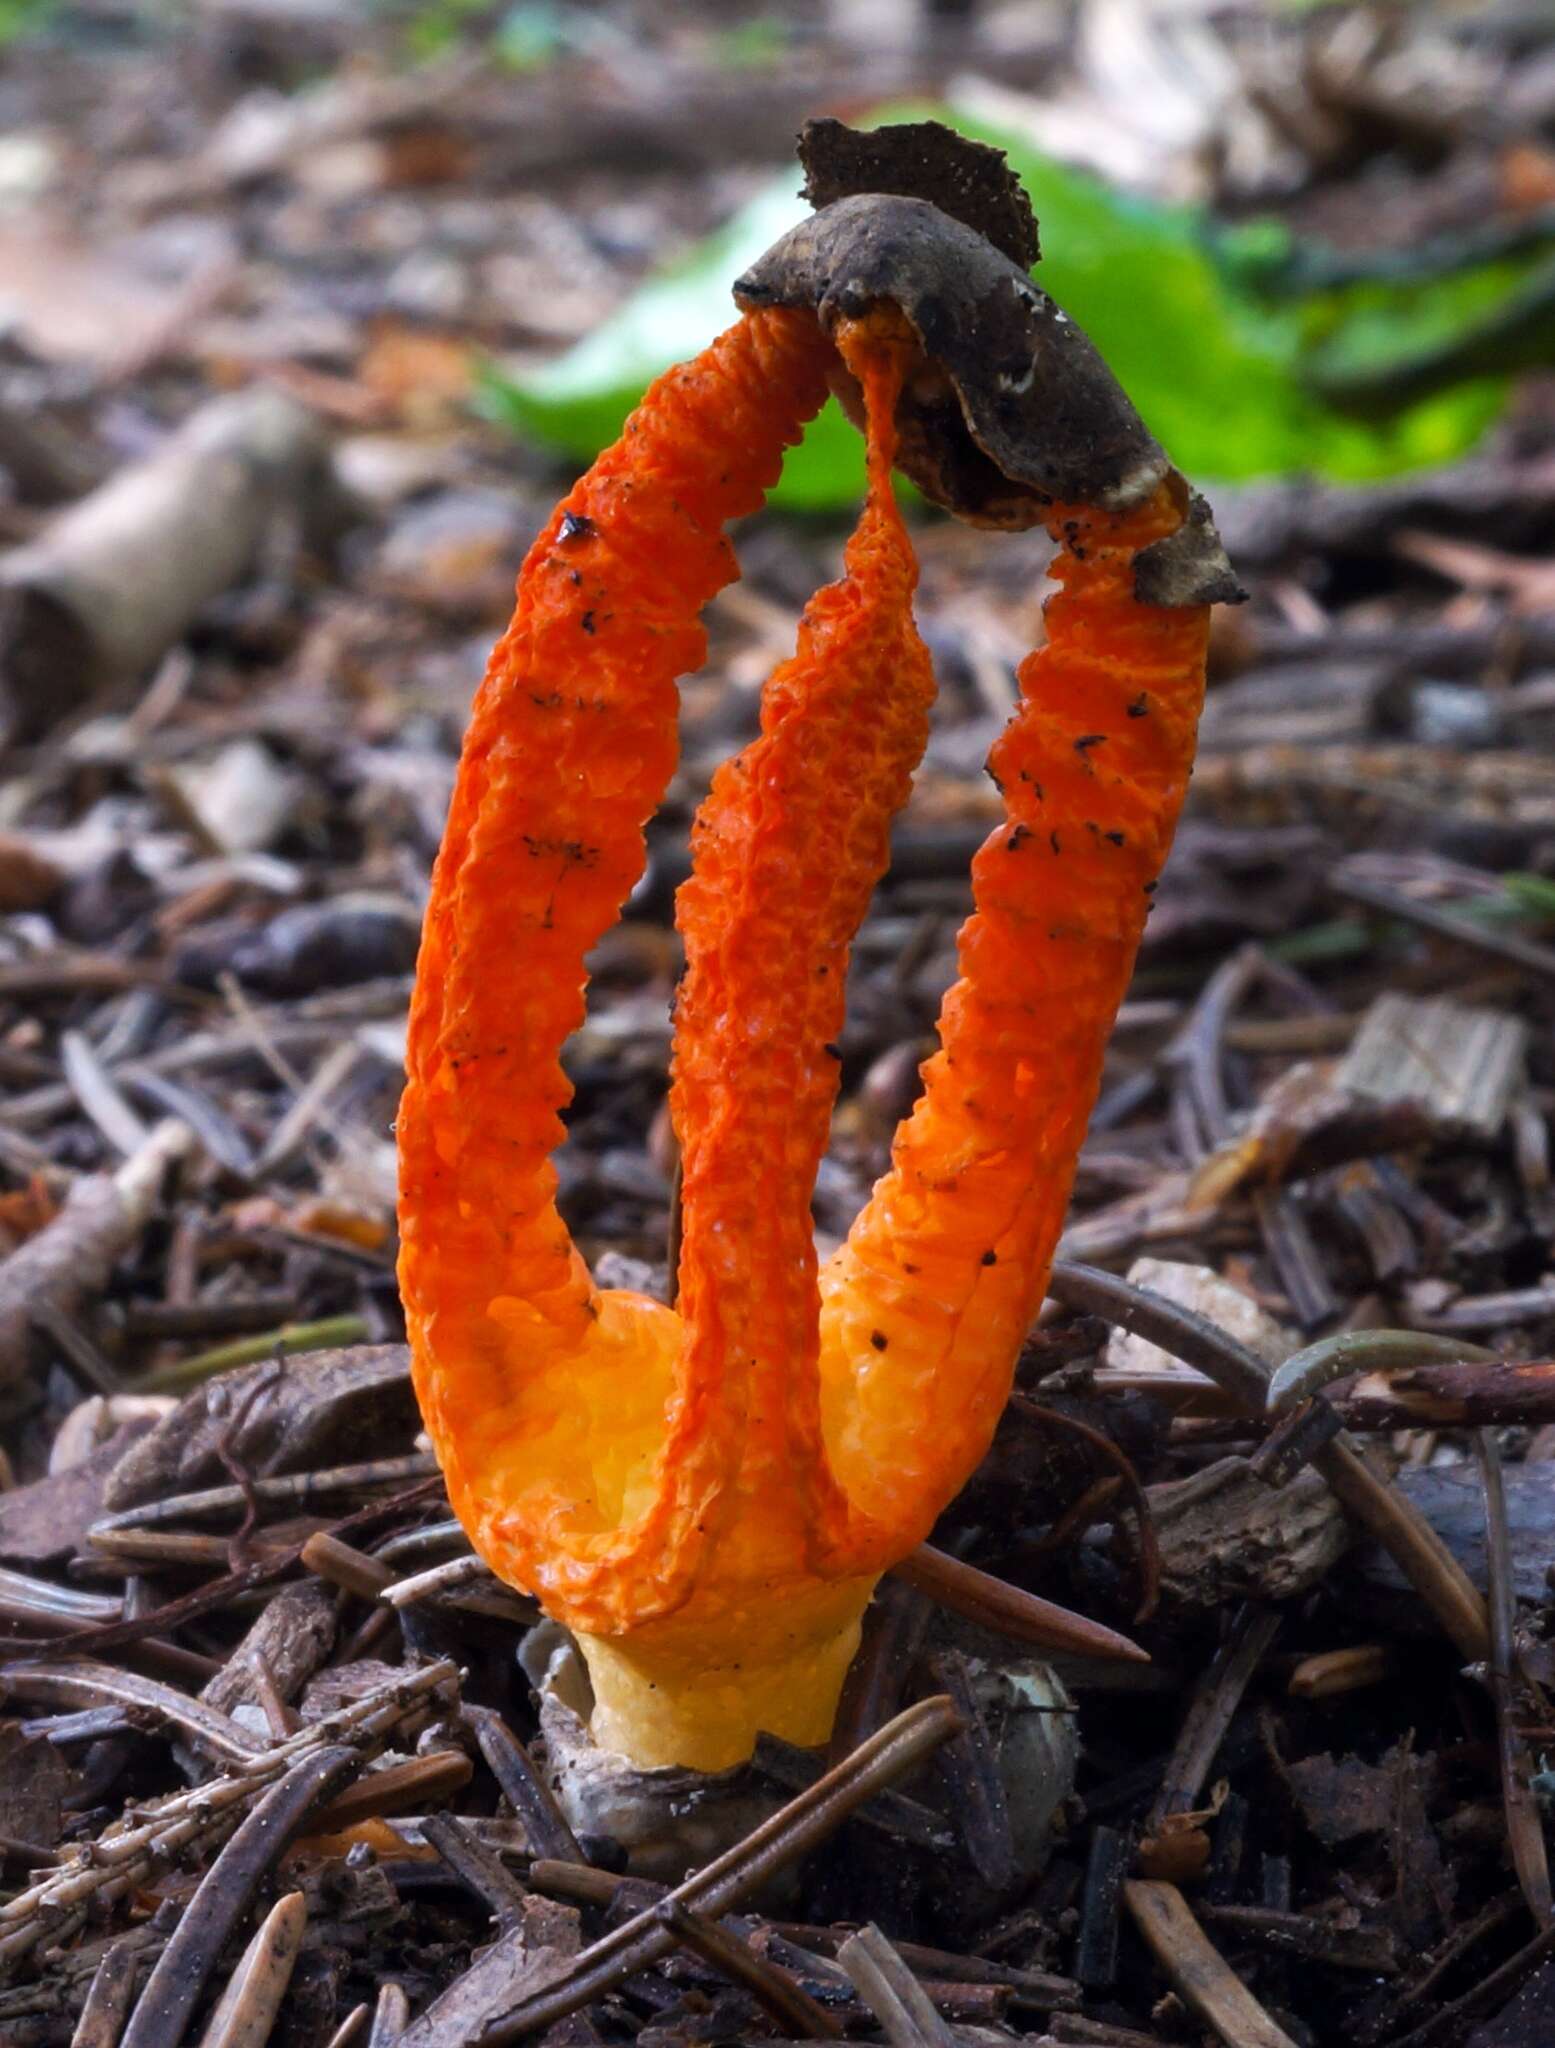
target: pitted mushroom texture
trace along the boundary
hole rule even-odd
[[[400,1113],[402,1270],[418,1393],[459,1514],[488,1562],[578,1632],[595,1687],[595,1737],[638,1761],[715,1768],[743,1759],[762,1727],[802,1744],[824,1741],[875,1578],[920,1541],[986,1449],[1045,1281],[1106,1046],[1186,785],[1203,682],[1208,607],[1177,594],[1142,604],[1135,567],[1194,527],[1188,494],[1123,401],[1103,491],[1067,501],[1052,486],[1076,473],[1061,423],[1024,453],[1014,494],[1046,520],[1060,546],[1046,645],[1020,668],[1020,707],[990,760],[1008,816],[973,862],[974,903],[922,1095],[846,1245],[818,1272],[808,1205],[834,1102],[846,961],[926,738],[934,678],[910,613],[917,566],[889,482],[899,432],[918,433],[921,390],[955,371],[971,314],[944,261],[963,241],[1021,275],[977,234],[917,198],[886,198],[934,238],[944,298],[867,289],[756,305],[698,359],[663,378],[535,542],[473,716],[427,915]],[[689,962],[676,1019],[671,1107],[685,1162],[679,1306],[595,1286],[556,1211],[552,1152],[569,1090],[558,1055],[583,1014],[584,958],[642,873],[643,831],[675,764],[676,677],[702,660],[699,608],[736,570],[722,523],[754,507],[832,378],[860,393],[869,449],[869,491],[839,579],[806,607],[795,655],[768,679],[758,740],[721,770],[699,815],[679,915]],[[1050,405],[1108,375],[1077,333],[1043,371]],[[861,204],[842,197],[813,226]]]

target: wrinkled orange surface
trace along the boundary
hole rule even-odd
[[[807,607],[796,654],[768,680],[759,739],[721,770],[699,816],[678,915],[688,956],[677,1012],[671,1107],[684,1161],[679,1307],[593,1286],[554,1208],[563,1039],[583,1019],[583,959],[642,872],[642,833],[675,764],[675,678],[701,661],[700,605],[736,571],[721,524],[758,503],[837,360],[808,315],[750,314],[696,360],[662,380],[535,543],[473,714],[422,943],[400,1120],[402,1275],[419,1397],[460,1517],[491,1564],[579,1632],[596,1689],[595,1735],[644,1763],[734,1763],[763,1727],[802,1743],[824,1740],[874,1578],[919,1541],[987,1446],[1047,1273],[1105,1047],[1186,783],[1202,686],[1207,615],[1142,608],[1132,598],[1131,556],[1181,518],[1169,491],[1126,518],[1075,508],[1054,513],[1062,588],[1048,608],[1049,645],[1022,665],[1020,709],[993,753],[1010,820],[974,861],[975,902],[923,1098],[898,1135],[891,1165],[842,1250],[817,1274],[808,1202],[836,1091],[847,955],[926,737],[934,681],[909,609],[917,571],[888,481],[903,348],[886,322],[843,329],[837,342],[869,405],[870,491],[839,579]]]

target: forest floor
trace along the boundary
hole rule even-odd
[[[1555,1327],[1555,402],[1546,253],[1555,203],[1555,38],[1517,8],[1293,11],[836,6],[822,14],[433,5],[394,15],[246,0],[181,25],[107,4],[8,13],[0,8],[0,807],[0,2044],[371,2043],[859,2038],[1520,2048],[1555,2032],[1555,1928],[1541,1819],[1554,1785]],[[1249,603],[1217,613],[1199,766],[1082,1157],[1061,1263],[993,1449],[934,1540],[985,1576],[973,1589],[932,1558],[878,1597],[830,1758],[767,1744],[735,1780],[581,1788],[577,1723],[534,1693],[549,1636],[470,1556],[418,1428],[395,1278],[393,1126],[418,929],[468,708],[526,547],[574,465],[489,415],[490,364],[516,379],[580,341],[780,172],[803,118],[952,89],[1093,166],[1111,156],[1147,198],[1264,220],[1380,276],[1424,244],[1546,250],[1512,318],[1432,357],[1438,379],[1506,372],[1501,416],[1467,454],[1364,484],[1282,475],[1207,486]],[[1042,625],[1046,540],[973,533],[915,509],[920,619],[940,680],[933,739],[854,957],[833,1140],[814,1201],[822,1248],[840,1240],[884,1165],[952,975],[972,853],[1003,812],[982,766]],[[849,510],[763,512],[736,535],[744,578],[710,607],[710,661],[683,689],[683,754],[639,890],[596,954],[561,1175],[564,1215],[603,1279],[665,1291],[673,1166],[663,1098],[688,824],[716,763],[755,734],[760,686],[838,561]],[[1279,1418],[1249,1409],[1244,1376],[1348,1331],[1347,1376]],[[1149,1651],[1149,1663],[1043,1658],[1032,1595],[1107,1621]],[[665,1888],[726,1851],[671,1907]]]

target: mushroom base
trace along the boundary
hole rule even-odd
[[[595,1696],[590,1732],[601,1747],[620,1752],[641,1768],[677,1766],[710,1772],[737,1766],[751,1756],[758,1733],[766,1732],[803,1747],[818,1747],[829,1739],[844,1678],[858,1645],[861,1619],[876,1582],[872,1576],[752,1589],[745,1597],[694,1598],[676,1613],[617,1637],[578,1635]]]

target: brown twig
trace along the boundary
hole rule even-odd
[[[585,1865],[589,1861],[527,1750],[493,1709],[466,1705],[462,1719],[474,1733],[480,1750],[515,1814],[522,1820],[536,1856]]]
[[[94,1521],[90,1533],[95,1537],[103,1533],[213,1517],[246,1507],[250,1494],[263,1506],[308,1507],[329,1496],[436,1476],[435,1461],[426,1453],[415,1453],[315,1471],[251,1479],[247,1488],[240,1485],[208,1488],[145,1502]]]
[[[104,685],[136,678],[178,641],[197,611],[248,573],[268,532],[283,511],[307,508],[316,526],[329,493],[328,444],[318,418],[276,391],[258,387],[209,401],[145,461],[124,467],[96,490],[59,514],[35,540],[0,561],[0,583],[7,595],[5,655],[11,726],[21,736],[40,733]]]
[[[1264,960],[1257,946],[1247,944],[1215,968],[1161,1060],[1180,1074],[1182,1086],[1202,1131],[1205,1144],[1198,1151],[1219,1146],[1230,1134],[1232,1121],[1222,1068],[1225,1033],[1232,1014],[1263,972]]]
[[[425,1816],[421,1822],[421,1834],[464,1885],[486,1904],[501,1931],[517,1925],[523,1917],[525,1890],[496,1854],[479,1841],[467,1826],[453,1815],[438,1813]]]
[[[394,2048],[403,2038],[409,2018],[410,2003],[408,1995],[399,1982],[391,1981],[382,1986],[374,2009],[367,2048]]]
[[[784,1970],[754,1952],[749,1945],[717,1921],[668,1898],[656,1910],[656,1917],[679,1944],[691,1951],[733,1983],[748,1992],[781,2028],[787,2028],[796,2038],[810,2040],[839,2039],[844,2028]]]
[[[215,1447],[218,1458],[242,1494],[244,1509],[242,1520],[228,1541],[229,1568],[237,1572],[247,1563],[249,1540],[259,1521],[261,1504],[256,1488],[256,1477],[236,1453],[236,1441],[258,1403],[285,1375],[284,1361],[275,1359],[270,1374],[259,1374],[246,1389],[233,1411],[217,1433]]]
[[[892,1574],[940,1604],[1001,1633],[1048,1650],[1083,1656],[1148,1663],[1148,1654],[1119,1633],[976,1569],[927,1545],[921,1545],[892,1569]]]
[[[360,1767],[360,1756],[353,1747],[324,1747],[303,1758],[259,1800],[207,1871],[157,1962],[129,2020],[120,2048],[178,2048],[199,1998],[216,1965],[222,1946],[246,1913],[258,1887],[318,1799]]]
[[[208,1585],[135,1618],[72,1630],[64,1639],[12,1641],[4,1646],[13,1658],[27,1657],[42,1650],[67,1648],[73,1656],[115,1648],[173,1630],[184,1623],[229,1605],[233,1598],[286,1575],[300,1561],[304,1545],[300,1543],[237,1573],[229,1573]],[[434,1498],[443,1489],[441,1474],[434,1475],[386,1501],[373,1503],[335,1525],[334,1533],[361,1529]],[[0,1664],[0,1679],[4,1676],[8,1659]]]
[[[165,1171],[190,1151],[194,1135],[181,1123],[160,1124],[139,1151],[111,1175],[92,1175],[75,1183],[57,1215],[0,1263],[0,1381],[16,1380],[27,1368],[30,1327],[42,1303],[67,1316],[85,1294],[104,1288],[114,1262],[136,1242],[152,1216]]]
[[[1289,2034],[1279,2027],[1214,1949],[1176,1886],[1158,1881],[1130,1880],[1124,1885],[1124,1899],[1139,1931],[1182,2000],[1233,2048],[1296,2048]]]
[[[1465,1993],[1437,2007],[1430,2017],[1406,2035],[1395,2038],[1390,2048],[1453,2048],[1467,2039],[1467,2030],[1473,2021],[1500,2010],[1520,1983],[1555,1952],[1555,1925],[1546,1925],[1536,1937],[1496,1968],[1477,1979]]]
[[[473,1777],[473,1764],[460,1750],[442,1750],[369,1772],[353,1785],[307,1818],[310,1833],[329,1834],[344,1831],[367,1819],[398,1811],[418,1812],[464,1787]]]
[[[94,1975],[71,2042],[71,2048],[116,2048],[133,1993],[139,1955],[134,1945],[121,1939],[106,1951]]]
[[[677,1902],[714,1918],[730,1910],[776,1872],[806,1854],[835,1831],[856,1807],[918,1765],[962,1726],[950,1700],[936,1696],[908,1709],[849,1758],[669,1895]],[[487,2048],[494,2048],[551,2025],[668,1955],[675,1940],[650,1907],[582,1952],[558,1981],[508,2011],[492,2011],[476,2038]],[[438,2039],[435,2005],[414,2024],[405,2038],[407,2048],[433,2048]],[[494,1988],[505,1982],[498,1945],[486,1955],[499,1960],[493,1965]]]
[[[1139,1547],[1140,1595],[1133,1618],[1137,1625],[1150,1619],[1158,1606],[1161,1562],[1159,1544],[1144,1486],[1132,1461],[1111,1437],[1079,1419],[1034,1400],[1031,1396],[1017,1390],[1011,1393],[1009,1407],[1018,1415],[1041,1426],[1068,1429],[1101,1453],[1116,1469],[1135,1514]]]
[[[1497,1355],[1468,1343],[1411,1331],[1387,1330],[1355,1330],[1336,1333],[1300,1350],[1275,1369],[1269,1378],[1266,1408],[1271,1416],[1285,1413],[1333,1381],[1359,1374],[1389,1374],[1408,1369],[1471,1362],[1498,1365]]]
[[[285,1893],[264,1918],[232,1974],[200,2041],[200,2048],[265,2048],[290,1981],[309,1916],[302,1891]]]
[[[1201,1795],[1214,1760],[1250,1681],[1280,1628],[1280,1613],[1244,1605],[1238,1612],[1225,1641],[1197,1685],[1145,1826],[1154,1833],[1169,1816],[1190,1811]]]
[[[878,1928],[871,1924],[841,1944],[837,1959],[894,2048],[952,2048],[953,2035],[903,1961]]]
[[[1488,1620],[1480,1593],[1430,1525],[1405,1497],[1367,1464],[1352,1441],[1342,1433],[1316,1451],[1311,1461],[1340,1501],[1387,1550],[1466,1658],[1477,1661],[1489,1654]],[[1212,1377],[1250,1414],[1262,1415],[1267,1403],[1268,1370],[1254,1354],[1202,1316],[1094,1268],[1059,1261],[1053,1269],[1048,1292],[1069,1307],[1104,1316],[1117,1325],[1145,1337]]]
[[[1555,1362],[1539,1361],[1418,1367],[1385,1380],[1375,1375],[1353,1383],[1338,1402],[1348,1426],[1359,1431],[1382,1432],[1406,1428],[1504,1426],[1538,1427],[1555,1421]]]
[[[11,1700],[84,1708],[112,1706],[128,1709],[173,1729],[192,1746],[223,1763],[240,1763],[262,1753],[265,1745],[228,1716],[160,1682],[105,1664],[83,1660],[64,1662],[12,1663],[0,1668],[0,1690]]]
[[[299,1549],[299,1560],[306,1570],[340,1588],[372,1602],[394,1581],[395,1573],[378,1560],[348,1544],[329,1532],[319,1531],[308,1537]]]
[[[927,1665],[934,1684],[954,1701],[966,1727],[943,1746],[936,1763],[948,1790],[950,1811],[968,1859],[982,1881],[998,1893],[1010,1889],[1017,1875],[1016,1849],[1006,1794],[993,1744],[978,1712],[966,1658],[952,1649],[931,1656]]]
[[[1518,1718],[1513,1675],[1515,1603],[1504,1485],[1499,1448],[1492,1431],[1477,1431],[1475,1441],[1484,1493],[1490,1625],[1489,1677],[1497,1715],[1499,1760],[1509,1842],[1520,1887],[1537,1926],[1549,1927],[1555,1912],[1541,1816],[1529,1785],[1524,1742],[1517,1731]]]

